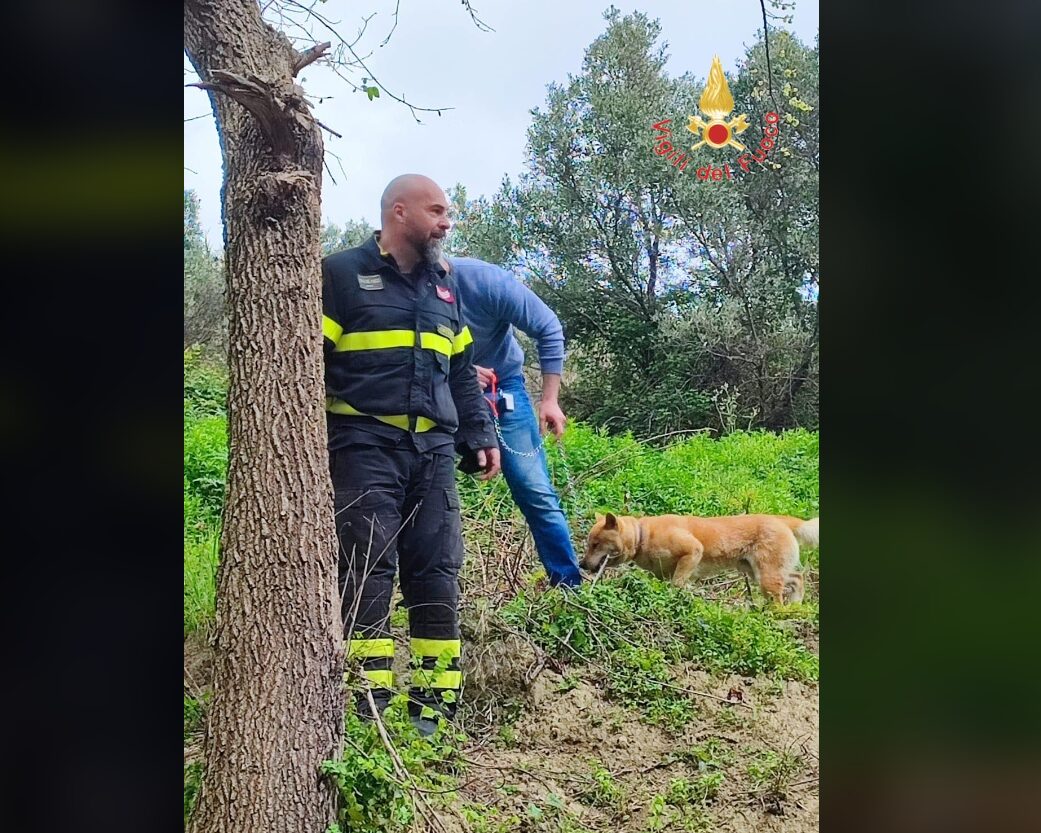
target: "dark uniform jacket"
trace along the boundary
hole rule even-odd
[[[497,446],[490,410],[480,391],[472,361],[472,338],[463,318],[455,280],[440,267],[421,264],[408,276],[402,274],[389,254],[381,250],[376,233],[361,246],[331,255],[323,259],[323,333],[330,450],[357,441],[396,445],[408,438],[419,451],[492,448]]]

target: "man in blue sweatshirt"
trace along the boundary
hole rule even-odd
[[[581,577],[564,512],[550,480],[545,455],[541,448],[541,435],[549,428],[558,438],[563,435],[566,419],[557,402],[565,353],[563,331],[557,316],[537,295],[506,270],[475,258],[446,258],[456,281],[463,314],[473,338],[473,361],[482,387],[487,392],[494,372],[499,390],[513,395],[515,409],[499,413],[502,441],[512,449],[502,448],[502,471],[513,497],[528,522],[541,561],[552,585],[579,586]],[[513,326],[537,341],[543,384],[542,396],[538,406],[538,419],[525,389],[522,372],[524,352],[511,331]]]

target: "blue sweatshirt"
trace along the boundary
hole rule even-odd
[[[510,329],[514,326],[537,342],[542,374],[561,374],[565,355],[563,330],[557,316],[536,294],[510,273],[499,267],[477,259],[450,257],[449,261],[461,299],[461,311],[470,329],[474,342],[473,364],[493,369],[500,379],[521,375],[524,359],[523,350]]]

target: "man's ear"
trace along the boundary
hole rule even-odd
[[[605,517],[605,529],[613,529],[617,528],[617,520],[614,514],[608,512]]]

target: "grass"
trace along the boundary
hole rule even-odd
[[[184,635],[208,625],[214,615],[216,573],[219,556],[219,542],[227,463],[227,430],[224,403],[226,385],[222,369],[202,360],[199,352],[185,352],[184,412]]]
[[[575,593],[523,591],[503,608],[502,615],[508,624],[528,632],[542,648],[562,660],[591,664],[600,675],[608,695],[627,706],[639,708],[651,722],[667,725],[684,725],[697,711],[697,703],[677,677],[677,670],[685,660],[715,674],[766,675],[782,679],[814,681],[819,677],[819,660],[786,629],[775,621],[772,610],[749,610],[717,604],[659,580],[644,571],[630,570],[617,578],[583,586]],[[798,617],[798,610],[781,614]]]

